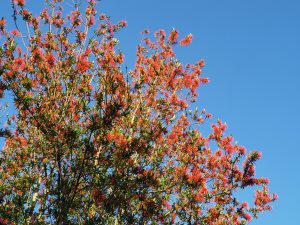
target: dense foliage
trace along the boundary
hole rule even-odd
[[[137,48],[137,58],[134,68],[127,70],[123,64],[124,55],[116,48],[118,41],[114,36],[115,32],[127,25],[125,21],[114,24],[107,15],[96,15],[96,2],[92,0],[75,2],[71,12],[63,11],[63,7],[70,9],[69,1],[65,3],[60,0],[45,0],[46,6],[38,15],[26,8],[25,0],[13,0],[12,5],[16,30],[6,30],[6,19],[0,19],[1,44],[0,51],[0,82],[1,96],[4,92],[13,96],[16,113],[7,120],[8,127],[0,133],[6,140],[0,155],[0,224],[212,224],[245,224],[260,213],[271,208],[269,203],[276,199],[276,195],[270,195],[267,187],[268,179],[254,177],[254,162],[262,156],[259,152],[253,151],[246,155],[246,149],[234,143],[232,136],[225,135],[226,125],[220,121],[212,125],[210,134],[205,137],[200,131],[202,125],[212,116],[204,110],[192,110],[189,105],[196,100],[198,86],[207,83],[209,79],[201,77],[201,70],[204,65],[202,59],[194,64],[182,65],[172,49],[176,45],[188,45],[192,40],[192,35],[179,39],[178,31],[172,30],[168,35],[162,30],[156,32],[154,39],[149,38],[148,30],[143,33],[143,41]],[[237,190],[257,185],[254,202],[249,204],[237,199]]]

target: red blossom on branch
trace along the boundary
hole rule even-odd
[[[46,1],[46,8],[37,16],[26,8],[24,0],[14,0],[15,7],[28,30],[28,34],[22,34],[20,30],[6,31],[6,20],[0,19],[1,40],[0,55],[0,93],[1,97],[7,89],[13,96],[16,112],[7,121],[8,127],[0,131],[0,135],[5,138],[5,144],[0,154],[0,224],[21,224],[25,222],[32,224],[79,224],[85,221],[89,224],[175,224],[179,223],[204,224],[228,224],[241,225],[257,217],[260,212],[271,209],[270,203],[278,199],[276,195],[269,193],[268,179],[255,177],[255,162],[261,158],[261,152],[253,151],[246,155],[246,148],[235,143],[233,137],[226,134],[227,124],[219,120],[211,126],[209,134],[205,135],[200,132],[212,115],[205,110],[192,109],[200,86],[210,81],[201,74],[205,64],[203,60],[184,65],[176,57],[174,45],[190,45],[192,38],[191,33],[179,41],[179,32],[174,29],[168,34],[163,30],[156,31],[153,38],[148,31],[143,32],[143,41],[137,48],[135,65],[129,70],[125,69],[123,53],[119,50],[115,33],[126,25],[126,20],[114,23],[104,13],[97,17],[96,1],[87,1],[84,10],[75,4],[72,12],[63,11],[64,2],[60,0]],[[235,191],[256,185],[255,197],[252,203],[237,198]]]
[[[189,45],[192,41],[192,34],[190,34],[188,35],[182,39],[179,43],[180,45],[184,46]]]

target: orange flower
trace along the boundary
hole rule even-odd
[[[17,30],[15,29],[10,32],[10,33],[15,36],[20,36],[20,32]]]
[[[50,53],[46,55],[45,59],[48,64],[52,66],[53,64],[54,66],[55,58],[52,53]]]
[[[0,19],[0,27],[4,27],[6,24],[6,20],[4,19]]]
[[[14,0],[14,3],[20,6],[24,6],[25,4],[25,0]]]
[[[189,45],[192,41],[192,34],[189,34],[181,40],[179,44],[183,46],[185,46]]]
[[[177,30],[173,29],[170,34],[169,37],[169,42],[172,44],[176,43],[178,38],[178,34]]]

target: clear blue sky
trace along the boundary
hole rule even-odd
[[[273,211],[265,213],[256,221],[250,224],[257,225],[299,225],[300,179],[299,173],[300,153],[299,145],[300,137],[300,90],[300,0],[229,0],[225,1],[203,0],[188,0],[184,1],[158,0],[145,1],[137,0],[103,0],[99,9],[111,16],[114,21],[123,19],[127,20],[129,26],[119,33],[120,46],[126,55],[126,64],[130,67],[134,61],[136,45],[140,42],[141,37],[139,33],[146,27],[153,31],[162,28],[169,30],[176,28],[183,34],[193,33],[194,37],[192,45],[178,51],[178,57],[185,62],[194,62],[202,57],[207,63],[203,74],[211,79],[210,85],[203,86],[200,92],[198,104],[200,108],[204,107],[214,115],[214,119],[220,118],[229,125],[229,131],[239,143],[250,149],[258,149],[262,151],[263,157],[257,165],[257,172],[259,176],[269,177],[271,181],[270,186],[271,191],[278,193],[280,198],[274,205]],[[10,5],[0,5],[0,15],[6,15]],[[1,4],[9,4],[9,0],[2,0]]]

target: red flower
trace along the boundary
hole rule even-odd
[[[250,221],[252,218],[250,214],[243,214],[243,217],[248,221]]]
[[[99,20],[107,20],[108,18],[109,17],[104,14],[102,14],[99,16]]]
[[[91,26],[95,24],[95,20],[94,16],[90,16],[90,18],[88,20],[88,26]]]
[[[200,78],[200,82],[204,84],[207,84],[209,81],[209,79],[207,78]]]
[[[243,202],[241,206],[244,208],[248,208],[249,206],[250,205],[246,202],[244,202],[244,204]]]
[[[25,4],[25,0],[14,0],[14,3],[20,6],[24,6]]]
[[[192,41],[192,34],[190,34],[188,35],[181,40],[179,44],[183,46],[189,45]]]
[[[80,115],[79,114],[75,114],[73,118],[75,122],[79,121]]]
[[[15,29],[10,32],[10,33],[15,36],[20,36],[20,32],[17,30]]]
[[[163,205],[169,210],[173,209],[172,208],[172,207],[169,202],[165,201],[164,200]]]
[[[77,65],[77,70],[82,73],[86,71],[90,68],[91,64],[92,63],[88,61],[86,57],[80,57],[80,59]]]
[[[177,135],[175,133],[171,133],[170,135],[169,133],[169,139],[174,140],[178,139],[177,138]]]
[[[6,20],[4,19],[0,19],[0,27],[4,27],[6,24]]]
[[[172,44],[176,43],[178,38],[178,33],[175,29],[173,30],[172,31],[169,36],[169,42]]]
[[[45,58],[47,63],[50,65],[54,65],[55,59],[55,58],[52,53],[48,53],[50,54],[47,54]]]
[[[28,10],[24,9],[23,12],[24,17],[25,16],[29,16],[30,14],[30,12]]]
[[[14,66],[13,64],[12,69],[18,71],[22,71],[24,70],[26,66],[24,60],[21,58],[17,58],[15,59],[14,60]]]

